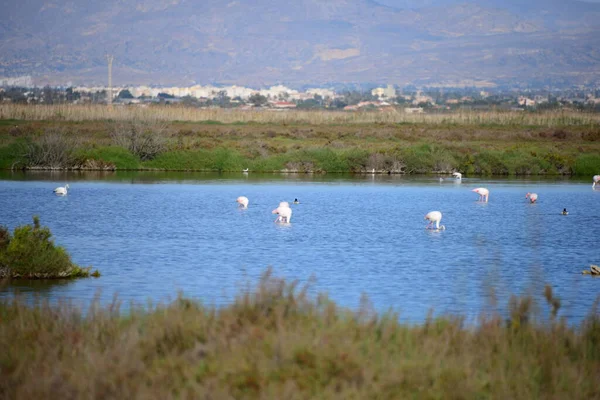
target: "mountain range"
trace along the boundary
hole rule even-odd
[[[600,84],[600,4],[569,0],[397,0],[385,0],[385,4],[370,0],[297,0],[290,2],[267,0],[105,0],[99,3],[85,0],[3,0],[0,22],[0,76],[32,75],[36,84],[106,84],[107,69],[106,54],[114,54],[113,81],[115,85],[142,84],[170,85],[229,84],[263,87],[280,83],[295,87],[365,83],[407,85],[487,86],[500,84],[549,85]]]

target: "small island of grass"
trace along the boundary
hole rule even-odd
[[[33,225],[24,225],[15,228],[13,235],[5,226],[0,226],[0,279],[63,279],[95,276],[100,276],[98,271],[91,272],[92,267],[81,267],[73,263],[70,256],[63,247],[55,245],[49,227],[41,227],[39,217],[33,216]]]

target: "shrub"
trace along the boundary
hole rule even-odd
[[[0,169],[22,169],[26,164],[25,156],[27,152],[27,142],[22,139],[18,139],[18,140],[5,147],[0,148]]]
[[[497,175],[508,175],[509,171],[508,167],[502,162],[501,157],[501,153],[494,152],[488,151],[481,151],[474,157],[473,162],[473,172],[477,174],[488,175],[496,174]]]
[[[82,268],[73,263],[69,255],[63,247],[54,245],[49,228],[40,226],[39,217],[33,216],[33,225],[26,225],[15,228],[12,237],[6,228],[0,229],[0,277],[7,278],[63,278],[86,277],[90,275],[90,267]]]
[[[573,168],[573,172],[577,175],[588,175],[592,176],[600,173],[600,155],[584,154],[577,157],[574,164]]]
[[[368,162],[369,156],[368,151],[360,149],[350,149],[346,151],[341,155],[346,159],[347,168],[351,172],[361,172],[365,170]]]
[[[27,167],[34,167],[54,169],[58,169],[69,168],[73,166],[75,161],[75,152],[78,146],[78,140],[71,134],[67,133],[64,129],[56,128],[48,128],[44,133],[40,139],[36,142],[28,141],[26,145],[25,157],[25,163]]]
[[[168,138],[167,131],[167,124],[154,120],[139,120],[116,124],[111,131],[111,137],[115,145],[125,148],[138,157],[143,161],[151,160],[160,154],[167,150],[167,142]]]

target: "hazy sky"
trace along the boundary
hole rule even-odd
[[[378,3],[389,6],[396,7],[400,6],[401,7],[406,6],[407,2],[409,4],[413,3],[413,8],[415,4],[423,5],[427,5],[433,3],[450,3],[457,2],[455,3],[466,2],[459,0],[423,0],[419,1],[411,0],[374,0]],[[600,0],[576,0],[579,1],[594,3],[600,3]]]

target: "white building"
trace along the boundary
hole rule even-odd
[[[380,98],[395,98],[396,96],[396,91],[394,87],[390,84],[388,84],[386,88],[376,88],[371,91],[372,96],[377,96]]]

